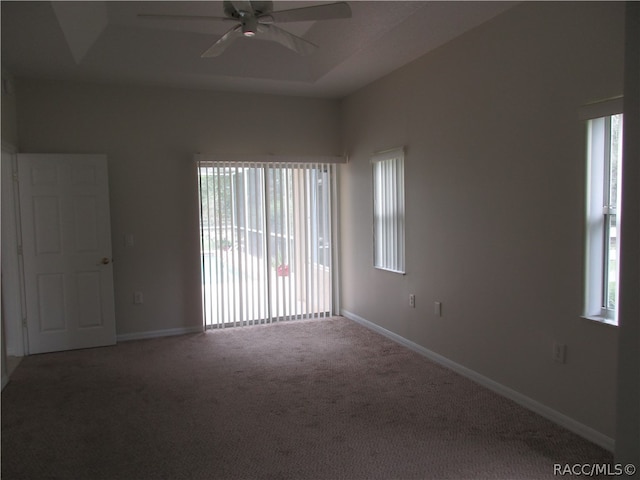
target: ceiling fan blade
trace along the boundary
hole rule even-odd
[[[210,16],[194,15],[181,15],[159,14],[138,14],[137,17],[143,19],[157,19],[180,20],[219,21],[228,21],[230,20],[235,21],[235,19],[227,17]]]
[[[327,4],[270,12],[269,14],[275,22],[291,22],[306,21],[325,20],[351,17],[351,9],[347,2],[337,2],[335,3]]]
[[[207,50],[201,55],[201,58],[207,58],[219,56],[235,39],[243,36],[242,33],[241,26],[239,25],[234,27],[228,31],[216,42]]]
[[[302,55],[308,55],[318,48],[316,45],[275,26],[268,24],[258,24],[258,32],[262,39],[275,41],[288,48]]]

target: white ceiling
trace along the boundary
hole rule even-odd
[[[227,22],[204,21],[154,20],[139,18],[138,13],[223,16],[222,2],[160,1],[88,1],[58,2],[2,1],[2,68],[17,77],[40,77],[122,83],[165,85],[169,86],[340,98],[404,65],[512,7],[515,2],[349,1],[353,18],[309,22],[287,23],[279,26],[318,45],[317,52],[302,57],[276,43],[253,38],[239,38],[220,57],[206,58],[199,57],[230,27]],[[330,2],[310,1],[273,1],[275,11]]]

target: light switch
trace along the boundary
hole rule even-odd
[[[126,233],[124,237],[124,243],[125,247],[130,248],[134,246],[134,235],[130,233]]]

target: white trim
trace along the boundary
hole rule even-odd
[[[9,383],[9,379],[8,375],[3,374],[1,378],[1,384],[0,391],[4,389],[7,385]]]
[[[344,156],[320,155],[285,155],[263,154],[194,154],[194,161],[199,162],[226,162],[242,164],[251,163],[277,163],[332,164],[347,163],[347,158]]]
[[[382,152],[375,153],[371,159],[372,169],[373,217],[373,264],[375,268],[399,274],[405,274],[405,227],[404,148],[402,147]]]
[[[387,150],[376,152],[374,152],[371,158],[371,163],[382,162],[382,161],[393,160],[397,158],[404,157],[404,146],[398,147]]]
[[[585,207],[585,252],[584,295],[583,316],[587,317],[600,316],[603,302],[604,250],[605,246],[604,239],[605,226],[604,222],[603,209],[606,193],[604,187],[605,163],[605,153],[607,149],[605,142],[605,118],[597,118],[587,121],[587,156],[586,160],[587,172]]]
[[[406,271],[404,269],[400,270],[392,269],[394,268],[389,268],[382,266],[374,265],[374,268],[381,271],[384,271],[396,274],[402,275],[406,275]]]
[[[507,398],[557,424],[590,441],[609,451],[614,452],[615,440],[601,433],[596,430],[573,419],[516,391],[451,360],[386,329],[351,312],[342,309],[341,315],[366,327],[384,336],[469,379]]]
[[[617,157],[619,162],[622,162],[622,143],[619,141],[619,151],[615,154],[611,151],[613,146],[613,116],[619,116],[615,114],[590,119],[586,121],[587,139],[587,151],[586,162],[587,168],[585,210],[585,256],[583,317],[596,320],[605,319],[605,323],[617,325],[617,310],[608,308],[608,286],[610,263],[609,265],[608,244],[610,236],[608,223],[609,215],[616,214],[616,210],[620,219],[621,210],[614,207],[620,205],[621,181],[622,168],[618,167],[618,176],[615,180],[609,178],[612,157]],[[614,202],[609,197],[609,185],[614,183],[618,185],[618,197]],[[620,233],[617,237],[617,251],[619,251]],[[600,109],[599,113],[609,111]]]
[[[19,248],[23,245],[22,239],[17,161],[18,151],[13,144],[2,141],[2,151],[10,156],[9,161],[2,164],[2,194],[3,200],[2,236],[5,242],[4,249],[6,255],[2,259],[2,268],[3,272],[2,293],[4,300],[3,320],[5,329],[3,336],[6,354],[14,356],[23,356],[28,354],[28,343],[26,333],[26,327],[22,324],[25,319],[26,306],[24,276],[22,257],[19,253]]]
[[[610,318],[605,317],[596,315],[581,315],[580,317],[586,320],[593,321],[604,325],[608,325],[612,327],[618,327],[618,322]]]
[[[609,99],[590,103],[579,107],[578,112],[578,116],[580,120],[587,120],[623,113],[623,97],[620,96]]]
[[[197,326],[195,327],[185,327],[161,330],[139,332],[124,334],[119,334],[116,338],[117,342],[122,342],[136,340],[156,338],[169,336],[173,336],[196,333],[201,333],[204,331],[202,326]]]

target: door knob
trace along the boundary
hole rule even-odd
[[[98,265],[108,265],[111,261],[108,257],[103,257]]]

